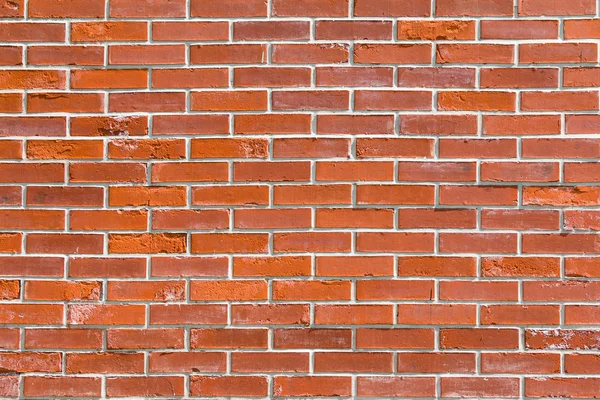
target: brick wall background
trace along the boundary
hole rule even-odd
[[[600,140],[598,43],[600,28],[597,0],[39,0],[0,0],[0,359],[0,397],[28,397],[299,397],[454,398],[597,397],[600,392],[600,238],[596,232],[600,227]]]

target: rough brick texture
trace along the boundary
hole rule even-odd
[[[332,397],[389,398],[594,398],[600,396],[600,169],[599,63],[600,13],[594,0],[0,0],[0,398],[224,398]]]

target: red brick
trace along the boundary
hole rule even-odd
[[[393,319],[393,309],[391,305],[315,305],[315,324],[336,325],[362,325],[366,324],[373,325],[387,325],[392,323]]]
[[[310,257],[304,256],[284,256],[280,257],[235,257],[233,263],[233,275],[237,277],[264,276],[306,276],[310,275],[311,267],[311,262]]]
[[[195,187],[192,191],[192,203],[196,205],[237,205],[239,206],[257,204],[268,204],[269,193],[267,186],[245,185],[243,186],[222,186],[200,187]]]
[[[183,348],[184,337],[184,333],[183,329],[171,329],[167,328],[145,329],[141,328],[137,329],[112,329],[107,329],[107,345],[108,349],[166,349]]]
[[[315,372],[347,372],[378,373],[393,372],[393,357],[391,353],[377,353],[373,352],[347,353],[325,352],[327,353],[315,353],[314,358]]]
[[[400,281],[386,280],[375,280],[373,281],[358,281],[356,284],[356,296],[357,300],[379,301],[384,300],[430,300],[433,293],[433,282],[422,280],[417,281],[405,280]]]
[[[102,383],[100,378],[94,377],[64,376],[27,376],[23,382],[23,392],[25,396],[44,397],[61,397],[65,396],[74,397],[99,397],[101,394],[101,387]]]
[[[196,17],[215,17],[219,18],[236,17],[267,17],[267,4],[262,0],[230,0],[225,3],[218,0],[191,0],[191,16]]]
[[[300,304],[262,304],[252,305],[240,304],[238,305],[233,305],[231,312],[232,324],[237,325],[255,325],[259,324],[280,325],[307,325],[309,318],[309,310],[308,305]]]
[[[31,113],[59,113],[63,112],[78,113],[99,113],[104,111],[104,102],[105,98],[103,94],[87,93],[36,93],[27,95],[27,111]]]
[[[354,16],[361,17],[422,17],[429,16],[431,12],[431,6],[429,1],[420,0],[409,2],[403,2],[380,0],[356,0],[354,7]]]
[[[266,63],[267,49],[265,45],[257,44],[232,44],[228,45],[190,45],[190,60],[191,64],[249,64]]]
[[[427,377],[390,376],[383,376],[379,377],[359,377],[357,383],[357,391],[359,396],[378,397],[398,396],[405,397],[434,397],[436,392],[435,385],[435,379]]]
[[[15,17],[24,17],[24,6],[25,0],[17,0],[15,1],[3,1],[0,5],[0,17],[4,18]],[[7,380],[8,387],[13,384]]]
[[[62,304],[2,304],[0,307],[0,320],[2,324],[20,324],[33,325],[37,324],[44,325],[52,325],[63,324],[63,313],[64,308]]]
[[[233,39],[241,41],[248,40],[308,40],[310,36],[310,23],[303,21],[238,21],[233,23]]]
[[[551,378],[543,380],[539,378],[527,378],[525,381],[525,395],[533,397],[566,397],[566,396],[582,398],[592,396],[600,390],[600,381],[596,378]]]
[[[441,395],[445,397],[519,397],[520,393],[520,382],[518,378],[495,378],[473,377],[443,377],[441,381]]]
[[[480,158],[484,159],[489,158],[516,158],[517,148],[517,141],[513,139],[445,139],[443,138],[439,140],[439,158],[471,158],[474,153],[478,154]]]
[[[292,372],[302,372],[307,373],[309,370],[309,353],[273,352],[268,353],[262,352],[237,352],[232,354],[231,364],[232,372],[275,372],[279,373]]]
[[[350,204],[351,198],[351,191],[350,185],[344,184],[340,185],[287,185],[275,186],[274,191],[274,204],[294,205],[325,204]]]
[[[399,353],[397,369],[399,373],[420,373],[424,372],[431,373],[471,373],[475,372],[475,355],[471,353],[414,353]]]
[[[108,237],[108,245],[109,253],[118,254],[126,254],[163,253],[183,253],[186,249],[186,234],[172,233],[167,233],[163,234],[157,233],[149,233],[147,234],[110,234]]]
[[[268,334],[266,329],[217,329],[203,328],[201,329],[192,329],[190,332],[190,341],[192,349],[241,349],[267,349],[267,344]]]
[[[480,281],[476,282],[450,281],[440,281],[439,296],[441,300],[462,301],[518,301],[518,292],[519,286],[517,282],[492,282]]]
[[[39,329],[32,329],[25,329],[25,348],[30,349],[53,349],[57,348],[72,349],[95,349],[100,350],[102,347],[102,331],[95,329],[80,329],[76,328],[60,329],[45,328]]]
[[[226,181],[227,177],[228,167],[226,163],[219,162],[211,163],[189,163],[180,162],[176,163],[166,163],[154,164],[151,172],[152,178],[152,182],[159,183],[182,182],[190,181],[195,182],[215,182]]]
[[[543,68],[490,68],[481,70],[481,86],[487,88],[558,88],[558,77],[559,71],[555,69]]]
[[[65,23],[43,23],[41,24],[29,22],[16,22],[12,23],[4,22],[0,22],[0,40],[4,42],[65,42]]]
[[[309,181],[311,173],[309,162],[265,162],[258,162],[246,163],[240,162],[234,164],[234,169],[233,174],[235,182],[296,182]]]
[[[23,48],[16,46],[0,46],[0,65],[15,66],[22,65],[23,53]]]
[[[441,233],[439,237],[439,245],[441,253],[516,253],[517,249],[517,238],[516,234],[508,233]]]
[[[315,348],[326,349],[350,349],[352,340],[352,332],[348,329],[310,329],[302,328],[298,329],[275,329],[273,332],[273,344],[275,348],[296,349],[310,349]]]
[[[310,133],[311,129],[311,116],[307,114],[271,114],[249,115],[236,115],[234,122],[234,132],[237,134],[295,134]]]
[[[225,134],[229,133],[229,117],[225,115],[162,115],[153,117],[153,133],[157,135],[170,135],[181,134],[185,135],[198,134]]]
[[[86,353],[82,354],[72,353],[66,355],[66,368],[67,372],[76,374],[95,373],[142,373],[144,370],[144,355],[141,353],[123,354],[95,353]]]
[[[152,352],[149,358],[149,371],[154,372],[225,372],[226,368],[226,353],[212,352]]]
[[[119,21],[109,22],[72,22],[70,35],[73,42],[109,42],[144,41],[148,39],[148,33],[147,22]]]
[[[475,276],[476,268],[475,259],[470,257],[457,257],[417,256],[407,257],[403,256],[398,258],[398,275],[403,276]]]
[[[597,49],[597,45],[590,43],[544,43],[540,44],[523,44],[519,45],[519,63],[536,64],[571,63],[593,62],[597,62],[598,58]]]
[[[488,39],[506,40],[514,39],[557,39],[559,32],[559,26],[557,21],[549,20],[481,20],[481,39]]]
[[[29,2],[28,13],[30,18],[103,18],[105,15],[105,3],[101,0],[33,0]]]
[[[242,253],[263,253],[267,251],[268,243],[268,234],[216,233],[208,233],[206,234],[193,234],[191,239],[192,253],[202,254],[221,253],[227,253],[235,250]]]
[[[577,111],[596,110],[599,106],[599,98],[597,92],[525,92],[521,94],[521,109],[525,111]]]
[[[468,0],[439,0],[441,1],[436,3],[436,16],[513,16],[513,3],[509,0],[487,0],[475,4]]]
[[[181,45],[111,45],[108,50],[108,59],[110,65],[136,65],[159,64],[167,65],[180,64],[184,64],[185,60],[185,46]]]
[[[128,0],[110,0],[110,17],[117,18],[145,18],[159,17],[163,18],[168,17],[184,17],[186,13],[186,0],[141,0],[131,4]]]
[[[148,75],[147,71],[141,70],[107,70],[103,71],[99,70],[90,71],[82,70],[71,70],[71,88],[76,89],[114,89],[121,88],[125,89],[138,88],[148,88]]]
[[[267,300],[268,296],[268,286],[266,281],[262,280],[217,281],[204,281],[196,280],[191,282],[190,291],[190,300],[213,301],[240,301],[263,300]]]
[[[182,396],[184,393],[184,378],[181,376],[170,376],[164,375],[159,377],[155,376],[133,377],[111,377],[106,379],[106,394],[110,397],[131,397],[164,396]]]
[[[516,99],[514,93],[504,92],[485,92],[447,91],[438,94],[438,109],[448,111],[515,111],[516,104],[515,103]]]
[[[434,237],[428,233],[406,233],[402,232],[378,233],[363,232],[358,235],[357,240],[357,250],[363,252],[378,252],[382,251],[403,252],[423,252],[427,251],[433,247],[432,239]]]
[[[156,41],[220,41],[229,39],[229,25],[225,22],[152,22],[152,39]]]
[[[27,55],[28,63],[34,65],[66,65],[89,66],[99,66],[104,64],[104,48],[100,46],[32,46],[27,48]]]
[[[492,305],[490,306],[483,306],[480,311],[480,317],[482,325],[558,325],[560,319],[558,306],[552,305]]]
[[[268,385],[266,377],[258,376],[196,376],[190,379],[190,392],[192,396],[245,396],[267,396],[268,392]]]
[[[295,233],[280,233],[274,234],[274,252],[287,252],[300,253],[312,251],[321,252],[342,252],[349,251],[351,239],[349,233],[343,232],[299,232]]]
[[[575,20],[566,20],[564,23],[564,37],[567,39],[577,39],[598,38],[600,26],[597,20],[593,19],[586,19],[584,20],[579,19]],[[589,4],[593,6],[593,2]]]
[[[108,277],[123,278],[144,277],[146,268],[146,260],[141,258],[91,258],[75,257],[70,260],[70,266],[69,275],[73,277]]]
[[[360,256],[346,256],[342,257],[330,256],[318,256],[316,264],[316,274],[319,276],[391,276],[393,273],[393,258],[386,256],[376,256],[372,257]]]
[[[475,25],[474,21],[458,21],[402,21],[398,26],[397,39],[402,40],[475,40]]]
[[[393,178],[393,167],[392,163],[388,162],[354,161],[340,162],[323,162],[317,163],[316,176],[317,181],[344,181],[348,182],[359,181],[391,181]]]
[[[104,238],[101,235],[93,234],[55,233],[57,234],[30,233],[27,239],[27,251],[33,253],[62,254],[102,254]]]
[[[443,349],[517,349],[519,346],[519,332],[517,329],[503,328],[499,329],[495,328],[444,328],[440,330],[440,347]]]
[[[598,260],[594,258],[582,257],[575,258],[565,258],[565,275],[572,277],[595,277],[597,274],[596,265]]]
[[[310,69],[302,67],[261,67],[250,67],[246,68],[234,68],[234,87],[295,87],[310,86],[311,77],[311,73]]]
[[[273,158],[280,158],[349,158],[350,144],[349,139],[305,138],[300,138],[296,139],[291,138],[287,139],[273,139]]]
[[[426,44],[356,44],[354,50],[354,62],[358,64],[429,64],[431,61],[431,46]]]
[[[97,117],[72,117],[70,126],[72,136],[144,136],[148,134],[148,118],[144,116],[118,117],[106,117],[101,116]]]
[[[272,4],[272,15],[280,17],[304,16],[309,17],[344,17],[348,15],[349,8],[348,5],[348,0],[307,0],[301,3],[299,3],[293,0],[275,0]]]
[[[439,44],[436,48],[436,59],[437,63],[444,64],[450,63],[455,64],[512,64],[514,56],[513,45],[489,44]]]
[[[288,92],[282,91],[277,91],[272,93],[272,106],[274,110],[308,110],[345,110],[349,109],[349,93],[346,91],[292,91]]]
[[[518,201],[518,190],[516,187],[498,186],[471,186],[454,185],[450,186],[442,186],[440,189],[440,203],[446,205],[459,205],[463,206],[484,205],[516,205]]]
[[[24,298],[28,300],[53,300],[57,301],[82,300],[100,300],[102,289],[102,283],[94,281],[60,282],[44,281],[26,281],[24,288]]]
[[[11,70],[7,71],[0,71],[0,89],[65,89],[66,76],[64,72],[51,70]]]
[[[131,305],[109,304],[96,305],[86,304],[73,304],[68,307],[67,321],[71,325],[143,325],[146,318],[146,307],[143,305]]]
[[[419,328],[384,329],[366,328],[360,328],[356,330],[356,348],[385,349],[433,349],[434,343],[434,334],[432,329]]]
[[[400,86],[429,88],[427,87],[452,88],[470,88],[475,87],[475,79],[476,71],[471,68],[452,68],[430,67],[420,67],[416,68],[408,67],[398,68],[398,83]],[[443,118],[452,118],[449,116],[440,116]],[[425,116],[430,118],[434,118],[437,116]],[[410,116],[414,118],[419,116]]]
[[[355,101],[354,106],[355,110],[371,111],[374,110],[393,110],[397,109],[406,110],[431,110],[431,93],[427,91],[372,91],[360,90],[355,92]]]
[[[418,205],[433,204],[434,196],[434,187],[423,185],[359,185],[357,188],[357,200],[358,204],[378,204],[401,205]]]
[[[392,23],[387,21],[317,21],[316,25],[316,40],[391,40],[392,36]]]
[[[316,226],[320,228],[392,228],[394,216],[393,210],[381,209],[359,209],[351,210],[339,208],[335,209],[317,210],[316,217]]]
[[[477,133],[477,122],[475,116],[465,115],[401,115],[400,133],[413,134],[457,135],[473,135]]]
[[[591,0],[578,0],[574,2],[568,2],[561,0],[556,2],[551,9],[548,9],[547,5],[544,1],[538,0],[523,0],[519,5],[519,15],[526,16],[551,15],[572,15],[595,14],[596,10],[596,3]]]
[[[384,86],[391,87],[393,84],[393,70],[388,67],[317,67],[316,72],[316,80],[317,86],[369,86],[367,87]]]
[[[173,305],[152,305],[150,308],[150,324],[169,325],[194,324],[225,324],[227,320],[227,306],[223,305],[197,304],[175,304]]]
[[[560,356],[557,354],[550,354],[536,353],[532,354],[522,353],[482,353],[481,364],[482,372],[487,373],[505,373],[518,374],[525,368],[532,373],[539,374],[551,374],[560,372]]]
[[[350,377],[334,376],[276,376],[274,379],[274,394],[280,396],[350,396],[352,389],[352,382]]]
[[[109,93],[109,112],[163,112],[184,111],[186,107],[186,97],[184,93],[174,92],[163,92],[157,93],[142,92],[138,93]]]
[[[344,63],[348,61],[349,55],[349,49],[347,45],[341,44],[329,44],[325,45],[317,44],[274,44],[272,50],[272,59],[273,63],[278,64],[282,63],[287,64],[322,63]]]
[[[153,258],[151,262],[152,266],[151,273],[152,277],[200,277],[207,276],[211,277],[227,275],[227,259],[223,257],[163,257],[159,256]]]
[[[519,210],[500,209],[496,210],[484,210],[481,215],[481,222],[482,228],[489,229],[506,229],[529,230],[554,230],[558,229],[559,223],[559,213],[554,210]]]
[[[322,134],[389,134],[393,133],[394,121],[394,116],[350,115],[318,115],[317,120],[317,133]]]

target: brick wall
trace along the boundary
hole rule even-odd
[[[600,392],[600,236],[600,140],[598,43],[600,28],[597,0],[11,0],[0,1],[0,397],[276,397],[335,396],[389,398],[476,398],[597,397]]]

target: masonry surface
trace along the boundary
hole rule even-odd
[[[363,398],[592,398],[600,396],[600,221],[599,8],[596,0],[29,0],[0,0],[0,397],[17,398],[224,398],[334,397]]]

